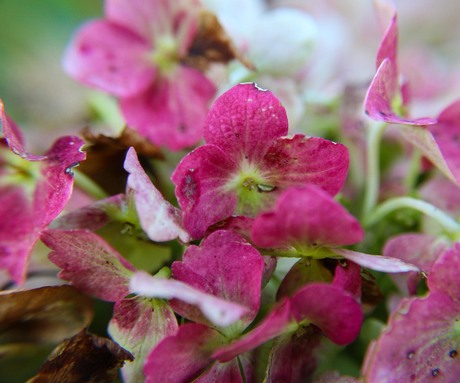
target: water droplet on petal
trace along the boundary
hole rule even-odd
[[[440,369],[438,368],[434,368],[431,372],[431,373],[433,377],[437,377],[440,373]]]
[[[458,354],[457,350],[451,350],[449,353],[449,357],[454,358],[458,356]]]
[[[78,162],[76,163],[75,163],[71,165],[65,169],[65,173],[70,175],[72,176],[74,175],[73,168],[76,168],[74,167],[78,166]]]
[[[415,353],[416,352],[411,351],[407,353],[407,357],[408,359],[412,359],[414,357]]]
[[[258,191],[261,192],[270,192],[276,189],[276,186],[263,184],[258,184],[257,187]]]
[[[346,260],[345,259],[341,259],[338,261],[341,267],[346,268],[348,265]]]

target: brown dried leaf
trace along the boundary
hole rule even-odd
[[[57,343],[68,337],[73,335],[91,323],[93,316],[92,299],[72,286],[63,285],[20,291],[8,291],[0,292],[0,338],[2,343],[13,342],[30,342]]]
[[[234,45],[231,39],[227,34],[215,14],[207,10],[202,10],[200,14],[200,23],[198,31],[189,50],[188,55],[184,60],[185,63],[195,67],[204,72],[211,63],[227,63],[233,59],[237,59],[250,69],[254,69],[252,64],[245,58],[241,54]]]
[[[80,164],[79,169],[92,179],[111,195],[124,192],[127,176],[127,174],[123,167],[126,154],[129,147],[133,146],[139,155],[147,158],[164,159],[163,155],[160,149],[134,130],[126,127],[119,137],[112,137],[99,134],[96,135],[87,128],[83,129],[82,134],[89,145],[86,151],[88,159]]]
[[[78,334],[62,343],[53,351],[48,360],[42,367],[37,375],[26,383],[109,383],[114,381],[118,376],[118,369],[121,368],[126,360],[132,361],[134,358],[130,353],[109,339],[100,337],[87,333],[85,329]]]

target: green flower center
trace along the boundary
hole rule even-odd
[[[178,44],[174,37],[170,35],[163,35],[156,40],[156,45],[154,50],[148,54],[148,60],[154,64],[158,68],[160,72],[164,74],[169,73],[175,68],[179,61]]]

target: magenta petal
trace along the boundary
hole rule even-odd
[[[175,192],[178,202],[183,211],[184,226],[193,238],[201,238],[209,226],[232,215],[237,205],[237,195],[230,192],[225,191],[223,187],[236,166],[233,162],[231,162],[221,149],[213,145],[205,145],[196,149],[183,158],[175,170],[171,178],[176,187]]]
[[[413,119],[409,119],[398,116],[393,110],[392,104],[395,97],[397,97],[400,90],[398,82],[398,74],[395,70],[393,63],[387,58],[382,62],[375,75],[368,90],[365,101],[365,112],[373,119],[379,121],[396,124],[417,125],[428,125],[435,124],[436,120],[428,117]]]
[[[289,332],[298,327],[291,313],[291,302],[285,299],[282,303],[277,305],[259,325],[238,340],[228,345],[223,346],[217,349],[213,354],[213,358],[217,359],[222,362],[228,361],[240,354],[244,353],[253,349],[271,339],[284,333]]]
[[[245,375],[245,379],[244,381],[239,367],[238,358],[234,358],[228,362],[224,363],[215,363],[198,378],[192,382],[197,383],[209,383],[224,382],[239,383],[250,382],[254,381],[254,377],[249,376]]]
[[[190,285],[197,289],[220,298],[237,303],[249,309],[241,320],[240,325],[244,328],[253,320],[257,313],[260,305],[262,274],[264,267],[264,260],[260,253],[241,237],[234,233],[221,230],[213,233],[203,241],[200,247],[190,246],[186,251],[181,262],[174,262],[172,266],[172,274],[174,278]],[[177,312],[189,319],[196,321],[202,321],[201,316],[186,305],[176,301],[171,304]]]
[[[434,264],[428,278],[428,284],[430,291],[442,292],[448,295],[458,302],[460,302],[460,286],[458,282],[458,272],[460,269],[460,244],[456,242],[453,245],[452,249],[447,250]]]
[[[351,294],[335,286],[322,283],[311,283],[302,288],[291,298],[292,312],[297,321],[301,322],[306,319],[313,324],[320,328],[324,334],[334,342],[338,344],[343,345],[350,343],[358,336],[361,326],[363,318],[363,314],[360,305]]]
[[[397,58],[398,48],[398,25],[397,16],[398,15],[394,14],[388,27],[386,31],[383,39],[378,51],[376,61],[376,67],[378,68],[385,59],[388,59],[397,75],[399,73],[398,66]]]
[[[278,337],[274,342],[270,354],[266,380],[267,383],[287,382],[294,383],[302,383],[307,381],[315,371],[317,366],[317,362],[315,353],[321,342],[321,333],[315,326],[308,326],[307,328],[303,328],[299,331]]]
[[[212,323],[217,326],[224,327],[228,326],[239,320],[249,310],[240,305],[201,291],[188,284],[176,280],[153,277],[144,272],[140,271],[134,274],[130,282],[130,290],[135,293],[149,297],[167,299],[176,299],[189,305],[194,305],[199,308],[205,317]],[[174,308],[177,312],[176,307],[181,307],[181,303],[176,303]]]
[[[176,151],[196,145],[203,135],[203,127],[210,102],[215,93],[216,89],[212,82],[196,69],[183,66],[178,66],[170,77],[159,76],[152,85],[141,94],[121,100],[121,108],[128,125],[136,129],[144,136],[154,143],[160,146],[165,146],[169,149]]]
[[[140,93],[150,85],[154,78],[156,70],[153,64],[149,63],[147,56],[150,47],[147,41],[129,30],[112,23],[102,20],[96,20],[88,23],[79,30],[68,48],[64,58],[64,68],[68,74],[84,84],[98,88],[119,97],[126,97]]]
[[[212,144],[219,147],[238,161],[249,157],[253,163],[259,163],[274,140],[288,133],[288,122],[286,112],[278,99],[269,91],[263,90],[252,83],[245,83],[233,87],[217,99],[209,112],[204,129],[204,137],[207,144]]]
[[[387,328],[371,346],[367,353],[363,369],[364,381],[370,383],[379,383],[386,380],[390,375],[394,382],[429,382],[437,380],[448,383],[456,383],[460,374],[458,333],[458,322],[460,318],[460,304],[443,293],[433,292],[426,298],[418,298],[404,301],[391,317]]]
[[[344,262],[338,262],[337,266],[336,266],[333,280],[332,285],[342,289],[350,293],[359,301],[361,298],[361,289],[362,285],[361,272],[361,267],[357,264],[350,261]]]
[[[111,218],[107,211],[117,211],[127,208],[127,203],[128,203],[124,194],[118,194],[102,200],[97,201],[91,204],[65,214],[55,219],[50,225],[50,229],[69,230],[85,230],[95,231],[101,228],[110,222]]]
[[[85,142],[78,137],[70,136],[66,136],[58,139],[47,153],[41,172],[43,177],[38,180],[34,195],[34,213],[36,225],[47,226],[63,210],[71,195],[73,187],[73,177],[72,168],[78,165],[78,163],[86,158],[86,154],[80,150]]]
[[[6,270],[12,279],[19,284],[24,281],[28,262],[28,258],[32,248],[39,236],[39,233],[34,225],[33,218],[33,210],[31,202],[22,187],[14,187],[0,188],[0,217],[9,217],[0,220],[0,269]]]
[[[108,331],[112,339],[131,353],[134,357],[134,361],[125,365],[122,369],[122,374],[125,382],[140,382],[145,380],[143,369],[147,354],[164,338],[171,335],[175,335],[178,329],[177,319],[168,304],[161,300],[155,300],[138,298],[122,299],[121,301],[115,303],[113,316],[109,323]]]
[[[439,115],[437,124],[428,128],[437,144],[447,165],[457,181],[457,184],[460,183],[460,145],[458,141],[458,137],[460,133],[460,99],[450,105]]]
[[[140,222],[143,229],[151,240],[160,242],[172,240],[179,237],[182,242],[187,242],[191,239],[188,234],[182,227],[180,211],[168,202],[154,186],[150,179],[144,171],[139,162],[134,148],[130,148],[127,153],[124,168],[129,174],[127,182],[128,192],[132,191],[134,194],[134,198]]]
[[[259,247],[281,247],[289,245],[303,244],[307,245],[332,246],[349,245],[360,241],[363,237],[364,233],[358,221],[327,193],[314,186],[305,186],[301,188],[292,188],[285,191],[279,197],[273,210],[259,215],[253,223],[252,240]]]
[[[301,135],[295,135],[292,137],[282,137],[275,140],[267,152],[260,165],[262,173],[267,173],[267,183],[283,189],[293,186],[299,186],[307,184],[311,184],[316,185],[330,194],[334,195],[338,193],[342,187],[347,177],[349,162],[349,153],[346,146],[318,137],[308,137]]]
[[[52,251],[49,255],[49,259],[62,269],[59,276],[84,292],[107,301],[118,301],[129,294],[129,279],[135,269],[115,250],[111,247],[101,238],[92,232],[81,230],[47,230],[41,234],[41,239]]]
[[[177,334],[163,339],[152,351],[145,362],[144,372],[147,378],[145,383],[162,383],[166,382],[173,383],[191,382],[196,378],[213,362],[211,356],[214,349],[223,341],[223,337],[215,330],[203,325],[197,324],[187,324],[180,327]]]
[[[331,249],[332,252],[341,256],[363,267],[378,271],[393,273],[396,273],[412,271],[421,271],[418,267],[414,265],[400,260],[401,259],[387,257],[379,255],[373,255],[357,252],[351,250],[334,248],[335,249]]]

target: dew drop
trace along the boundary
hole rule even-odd
[[[276,187],[272,185],[260,184],[258,184],[257,187],[258,191],[261,192],[270,192],[274,190],[275,190]]]
[[[407,353],[407,357],[408,359],[412,359],[414,357],[415,353],[416,352],[411,351]]]
[[[434,368],[431,372],[432,376],[435,377],[439,376],[440,372],[440,369],[438,368]]]
[[[458,356],[458,354],[457,350],[451,350],[449,353],[449,357],[454,358]]]
[[[346,260],[345,259],[341,259],[337,262],[339,263],[341,267],[346,268],[348,265]]]

